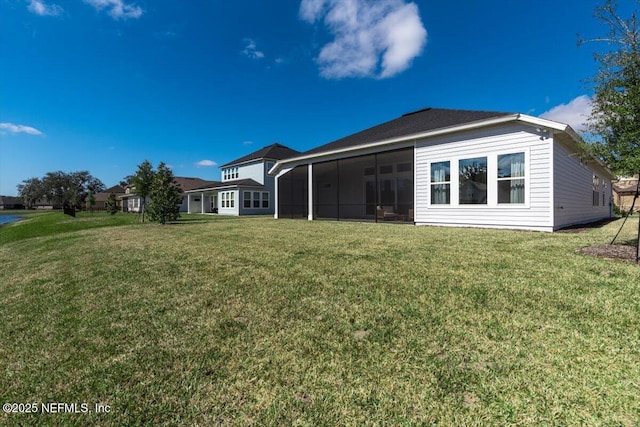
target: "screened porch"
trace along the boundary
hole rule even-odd
[[[410,223],[414,222],[414,174],[413,165],[414,153],[413,148],[405,149],[343,159],[298,166],[279,178],[278,183],[278,217],[325,220],[345,220]],[[312,217],[309,216],[309,194],[311,194]]]

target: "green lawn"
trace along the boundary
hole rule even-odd
[[[91,425],[467,425],[640,425],[640,268],[633,263],[588,257],[575,251],[584,245],[609,243],[621,221],[579,233],[544,233],[426,227],[399,225],[216,217],[192,215],[173,225],[138,224],[136,215],[82,214],[76,219],[49,212],[0,229],[0,368],[0,403],[56,402],[110,405],[110,414],[0,414],[0,424]],[[628,222],[620,241],[632,241],[638,217]]]

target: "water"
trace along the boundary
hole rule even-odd
[[[0,225],[15,222],[21,219],[21,217],[17,215],[9,214],[0,214]]]

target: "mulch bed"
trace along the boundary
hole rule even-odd
[[[626,260],[634,262],[636,261],[636,247],[628,245],[594,245],[585,247],[578,249],[581,253],[592,256]]]

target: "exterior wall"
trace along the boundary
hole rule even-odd
[[[239,174],[238,179],[252,179],[256,181],[261,184],[263,184],[265,175],[264,170],[264,161],[259,161],[261,162],[252,163],[240,166],[238,172]]]
[[[223,190],[218,193],[218,213],[221,215],[239,215],[239,209],[240,203],[239,190]],[[223,193],[233,193],[233,199],[234,203],[233,207],[223,207],[224,202],[223,197]]]
[[[182,197],[182,201],[179,207],[179,212],[188,212],[188,208],[187,207],[188,203],[187,198],[188,197],[187,195],[183,195]]]
[[[635,194],[629,195],[630,194],[619,195],[619,194],[615,196],[615,203],[622,211],[627,212],[630,210],[634,202]],[[636,201],[633,211],[636,212],[640,211],[640,199]]]
[[[546,231],[553,231],[553,222],[551,212],[551,139],[549,134],[539,132],[533,127],[514,123],[437,137],[416,142],[415,161],[415,224],[524,229]],[[521,204],[498,204],[497,175],[497,155],[525,152],[525,202]],[[459,185],[458,167],[459,160],[487,156],[487,204],[458,204]],[[430,199],[431,195],[430,168],[432,162],[449,161],[451,166],[450,192],[451,196],[450,205],[432,205]]]
[[[611,217],[612,213],[612,198],[611,183],[609,179],[605,178],[605,174],[582,162],[579,156],[556,138],[553,145],[554,189],[554,230],[576,224],[592,222]],[[598,206],[593,205],[593,178],[594,174],[598,176],[601,183],[599,187]]]
[[[238,166],[234,166],[227,168],[223,169],[222,174],[222,182],[233,181],[243,179],[252,179],[256,181],[261,184],[265,183],[264,182],[265,175],[264,168],[265,170],[264,161],[260,160],[252,163],[249,163]],[[238,176],[225,179],[225,175],[224,171],[233,169],[237,168]]]

